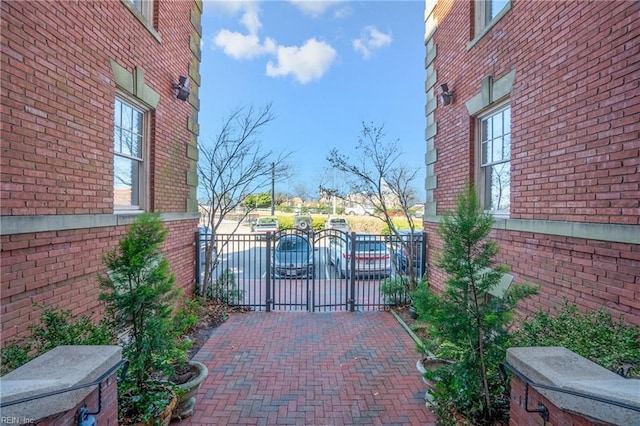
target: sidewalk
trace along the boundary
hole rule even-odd
[[[207,365],[210,373],[197,396],[196,411],[192,417],[171,425],[363,425],[434,425],[435,418],[424,405],[424,386],[415,367],[417,356],[414,342],[391,314],[386,312],[288,313],[251,312],[234,314],[216,330],[194,359]]]

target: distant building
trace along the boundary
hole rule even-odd
[[[427,199],[424,221],[428,235],[430,284],[441,288],[446,277],[435,265],[434,254],[443,244],[436,234],[438,218],[455,204],[456,196],[468,180],[474,183],[484,207],[497,218],[492,235],[500,244],[500,262],[511,266],[513,282],[539,284],[540,294],[526,302],[527,312],[559,306],[565,299],[587,309],[605,308],[611,312],[624,314],[628,322],[640,325],[640,99],[638,81],[640,74],[640,7],[634,1],[558,1],[476,0],[472,1],[426,0],[426,87]]]
[[[1,292],[2,342],[24,334],[31,323],[37,322],[43,306],[72,310],[73,314],[101,315],[96,275],[104,270],[100,257],[115,246],[137,214],[144,211],[160,212],[170,233],[163,249],[180,286],[190,293],[195,281],[194,237],[198,223],[196,192],[199,75],[202,1],[115,0],[107,1],[1,1],[2,24],[2,115]],[[190,80],[178,98],[180,75]]]

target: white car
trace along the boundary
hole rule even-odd
[[[370,206],[366,206],[361,204],[349,203],[345,208],[345,214],[350,215],[373,215],[374,211],[374,208]]]
[[[336,268],[341,277],[350,277],[352,273],[356,276],[368,276],[387,277],[391,275],[392,265],[392,261],[391,254],[385,242],[381,240],[379,236],[368,234],[356,234],[355,247],[355,269],[352,270],[351,263],[351,238],[344,239],[338,238],[331,241],[329,251],[329,258],[331,262]]]
[[[336,230],[341,231],[347,233],[351,232],[350,225],[344,217],[339,217],[331,217],[326,221],[325,225],[325,229],[330,230]]]

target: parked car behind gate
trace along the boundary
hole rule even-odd
[[[202,226],[198,227],[199,234],[200,250],[200,264],[204,267],[206,259],[206,251],[209,244],[214,244],[216,243],[212,240],[212,233],[210,228]],[[214,245],[212,253],[212,258],[216,258],[216,249],[215,245]]]
[[[306,277],[313,277],[314,270],[313,259],[313,248],[306,236],[298,234],[282,235],[277,241],[274,250],[271,268],[273,277],[301,278]]]
[[[253,223],[251,227],[251,231],[258,234],[275,233],[279,231],[279,225],[276,217],[263,217],[257,219],[255,223]]]
[[[325,229],[330,230],[336,230],[348,233],[351,231],[350,225],[344,217],[335,216],[328,219],[325,224]]]
[[[334,239],[330,244],[330,250],[329,260],[336,268],[339,274],[343,277],[349,277],[353,271],[355,276],[374,276],[387,277],[391,275],[391,255],[387,246],[378,236],[369,234],[355,234],[355,269],[351,272],[351,242],[349,238],[345,239],[339,238]]]
[[[409,230],[399,230],[398,233],[404,244],[397,242],[392,244],[393,246],[392,250],[394,255],[397,268],[402,272],[406,273],[408,270],[410,253],[412,258],[413,268],[420,268],[423,262],[422,263],[423,249],[422,251],[424,235],[422,230],[414,230],[413,233]],[[421,274],[423,271],[417,271]]]

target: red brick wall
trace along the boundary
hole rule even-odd
[[[189,190],[185,177],[190,165],[185,150],[190,136],[186,125],[192,106],[173,97],[171,85],[181,75],[186,75],[192,54],[189,48],[189,37],[193,31],[190,20],[193,1],[158,1],[158,31],[163,39],[160,44],[119,0],[77,2],[38,2],[16,1],[2,2],[2,186],[1,215],[79,214],[113,213],[113,182],[113,112],[116,89],[110,62],[112,58],[131,73],[135,66],[144,68],[146,84],[162,96],[154,115],[154,157],[151,162],[153,181],[151,196],[156,211],[184,211]]]
[[[563,411],[557,407],[533,388],[529,386],[528,395],[528,407],[525,407],[525,383],[517,377],[513,376],[511,383],[510,426],[542,426],[547,424],[554,425],[594,426],[607,424],[589,420],[582,416]],[[534,410],[537,408],[538,404],[544,405],[549,412],[549,421],[545,422],[541,416],[537,413],[529,413],[525,409]]]
[[[76,425],[78,410],[83,407],[87,408],[89,412],[97,412],[99,407],[102,409],[99,413],[93,415],[98,425],[105,426],[118,426],[118,420],[117,383],[116,372],[102,383],[102,396],[101,407],[99,406],[98,388],[92,392],[72,410],[66,412],[56,416],[52,416],[42,420],[38,425],[43,426],[61,426]]]
[[[103,308],[98,299],[100,291],[96,276],[104,270],[101,255],[114,248],[118,240],[126,231],[126,227],[105,227],[80,230],[22,234],[2,237],[2,284],[0,315],[2,319],[2,341],[26,334],[29,324],[37,322],[44,306],[52,306],[71,311],[75,315],[83,314],[99,318]],[[162,250],[176,276],[176,284],[184,289],[187,295],[192,294],[195,277],[195,259],[194,236],[197,220],[168,222],[164,225],[170,230]]]
[[[511,218],[608,223],[640,224],[640,98],[637,94],[640,69],[640,10],[636,1],[570,2],[537,2],[513,0],[511,10],[472,48],[466,49],[473,18],[471,2],[439,2],[434,12],[441,19],[434,37],[437,53],[435,64],[439,83],[446,81],[455,94],[454,105],[436,109],[438,161],[434,164],[439,183],[435,193],[439,213],[452,206],[455,195],[473,175],[473,132],[464,103],[479,92],[481,79],[491,74],[495,81],[514,69],[518,71],[511,94],[512,122],[512,175]]]
[[[637,2],[537,2],[513,0],[511,10],[475,45],[468,49],[473,23],[473,2],[439,1],[434,11],[439,23],[434,38],[437,53],[434,64],[439,84],[446,82],[455,94],[454,104],[444,107],[438,105],[435,114],[438,132],[435,138],[438,159],[434,165],[437,184],[434,194],[438,215],[454,207],[457,194],[463,189],[466,179],[474,179],[474,120],[467,111],[465,103],[481,91],[481,80],[488,75],[496,81],[514,69],[517,73],[511,92],[511,219],[525,219],[634,225],[640,224],[640,98],[637,94],[640,74],[640,9]],[[541,308],[547,310],[562,303],[564,297],[584,309],[606,308],[615,314],[623,313],[628,322],[640,325],[640,245],[521,232],[495,231],[491,235],[500,242],[499,263],[511,265],[516,282],[540,285],[540,294],[528,300],[522,308],[525,315]],[[428,234],[430,283],[441,289],[446,278],[434,265],[436,253],[441,246],[433,224],[425,223]]]
[[[191,22],[195,1],[156,1],[155,28],[162,41],[157,40],[120,0],[103,1],[53,2],[2,1],[1,108],[2,137],[0,211],[1,216],[100,214],[113,214],[113,136],[114,102],[117,90],[110,60],[114,60],[132,74],[136,66],[144,70],[145,84],[161,96],[152,116],[153,125],[151,141],[149,209],[158,212],[185,212],[191,189],[185,182],[191,159],[187,158],[187,146],[192,136],[187,126],[193,112],[190,103],[176,100],[171,87],[180,75],[188,75],[193,56],[189,42],[194,30]],[[127,228],[123,226],[1,235],[1,343],[25,333],[29,324],[38,321],[42,310],[33,303],[73,310],[73,314],[86,314],[97,318],[101,312],[96,275],[102,270],[101,255],[114,247]],[[169,232],[164,251],[180,285],[190,294],[195,278],[194,234],[197,229],[197,219],[166,222]]]
[[[638,291],[640,284],[640,245],[633,245],[531,233],[494,230],[490,236],[499,242],[500,251],[496,259],[496,263],[510,266],[515,283],[527,283],[539,286],[539,294],[521,303],[521,313],[526,316],[540,309],[552,312],[554,307],[559,307],[567,300],[584,311],[602,308],[617,316],[623,313],[625,322],[640,325],[640,295]],[[436,234],[436,225],[428,224],[427,228],[429,275],[429,282],[441,290],[446,278],[445,273],[435,266],[437,252],[441,250],[442,243]]]

